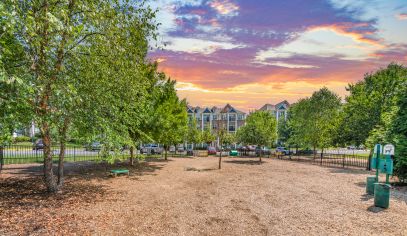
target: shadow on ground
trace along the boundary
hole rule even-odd
[[[361,196],[361,200],[364,201],[368,201],[374,198],[374,196],[369,194],[364,194]]]
[[[223,162],[226,163],[239,164],[252,165],[259,165],[263,163],[264,162],[259,162],[259,160],[227,160]]]
[[[66,162],[64,165],[64,173],[66,177],[73,177],[81,179],[105,179],[110,178],[109,171],[113,169],[128,169],[130,173],[130,176],[141,176],[149,174],[154,174],[155,171],[163,168],[168,161],[162,159],[153,158],[137,163],[137,162],[132,166],[127,162],[117,162],[113,164],[102,163],[98,163],[90,161],[76,162]],[[43,166],[40,164],[24,164],[22,165],[7,165],[3,167],[0,177],[7,178],[9,177],[14,178],[30,178],[36,176],[43,176]],[[54,164],[54,173],[57,173],[57,166]]]
[[[374,206],[371,206],[366,209],[369,211],[375,213],[379,213],[385,210],[386,210],[386,209]]]
[[[356,186],[366,188],[366,182],[362,182],[364,181],[355,183]]]
[[[116,193],[110,192],[105,185],[75,181],[69,178],[66,179],[62,192],[53,194],[47,192],[45,188],[41,177],[36,176],[27,178],[11,177],[0,180],[0,218],[3,219],[2,224],[2,228],[7,236],[8,233],[15,235],[26,235],[37,234],[35,235],[50,234],[56,228],[60,230],[67,228],[63,225],[77,218],[76,211],[86,206],[90,206],[102,201],[117,201]],[[60,212],[69,212],[64,215]]]
[[[367,170],[354,168],[347,168],[333,167],[326,167],[331,169],[330,172],[332,173],[336,173],[353,174],[361,174],[365,175],[373,172]]]

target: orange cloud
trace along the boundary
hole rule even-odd
[[[215,0],[209,3],[209,5],[213,8],[219,12],[217,13],[223,14],[221,15],[226,15],[234,13],[239,10],[239,6],[233,3],[228,0]]]
[[[313,26],[308,28],[308,30],[315,30],[326,29],[331,30],[339,34],[351,37],[356,41],[358,42],[365,43],[378,47],[382,48],[384,47],[381,40],[377,39],[367,38],[366,35],[371,35],[375,33],[372,31],[357,32],[356,30],[352,30],[352,28],[359,27],[366,27],[369,25],[366,23],[346,23],[348,24],[343,23],[341,24],[332,24]]]

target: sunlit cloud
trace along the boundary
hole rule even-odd
[[[168,59],[164,58],[157,58],[156,61],[158,63],[164,62]]]
[[[214,0],[210,2],[209,5],[216,10],[219,14],[226,15],[232,15],[234,16],[238,14],[239,6],[232,2],[228,0]]]
[[[159,8],[158,19],[160,23],[160,40],[167,45],[161,50],[150,51],[151,60],[159,62],[159,68],[177,82],[177,90],[180,97],[185,98],[193,105],[223,106],[227,102],[242,110],[261,107],[264,103],[275,103],[285,100],[293,102],[300,98],[308,96],[321,87],[326,86],[336,92],[342,97],[346,95],[345,86],[362,79],[365,73],[371,72],[392,62],[407,64],[407,27],[407,7],[406,0],[375,1],[367,0],[315,0],[311,1],[229,0],[157,0],[150,3]]]
[[[342,88],[347,85],[345,82],[324,82],[319,84],[311,83],[303,81],[299,82],[290,82],[284,82],[256,83],[236,86],[224,90],[208,89],[203,89],[190,84],[181,83],[177,84],[177,89],[179,97],[187,98],[190,105],[197,106],[223,106],[228,103],[230,103],[237,108],[247,112],[247,111],[260,108],[265,103],[277,103],[287,99],[291,103],[296,102],[299,97],[308,97],[319,87],[325,86],[343,97],[348,93]]]
[[[396,17],[397,19],[402,20],[407,20],[407,13],[399,13],[401,14],[397,14]]]
[[[260,64],[267,65],[272,65],[281,67],[292,68],[318,68],[318,66],[311,65],[297,64],[284,62],[278,61],[274,62],[260,62]]]
[[[242,45],[238,45],[226,42],[219,42],[207,40],[198,39],[194,38],[190,38],[172,37],[165,48],[165,49],[173,51],[178,51],[191,53],[195,53],[210,54],[220,49],[229,49],[245,47]]]
[[[256,61],[263,62],[270,58],[289,58],[298,55],[310,55],[322,57],[329,57],[336,56],[344,59],[355,60],[363,60],[369,58],[369,55],[382,46],[361,40],[352,34],[341,30],[335,27],[321,27],[312,28],[302,34],[296,39],[281,46],[276,48],[271,48],[267,50],[263,50],[258,53],[256,57]]]

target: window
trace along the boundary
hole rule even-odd
[[[217,120],[217,115],[213,115],[212,118],[213,120]]]
[[[226,114],[222,114],[222,120],[227,120],[227,115]]]
[[[236,119],[236,115],[232,114],[234,115],[229,115],[229,121],[235,121]]]
[[[234,125],[230,125],[229,127],[229,131],[235,131],[235,126]]]

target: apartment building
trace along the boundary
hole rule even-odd
[[[290,104],[285,100],[281,102],[274,105],[270,104],[266,104],[258,110],[267,111],[271,113],[276,117],[277,121],[282,118],[286,119],[287,118],[288,110],[290,106]]]
[[[216,132],[221,129],[225,129],[229,132],[234,133],[239,128],[245,124],[247,114],[243,112],[236,109],[229,104],[222,108],[215,107],[204,107],[202,108],[198,106],[196,107],[188,106],[187,111],[190,120],[196,119],[197,127],[200,130],[210,129],[212,132]]]

